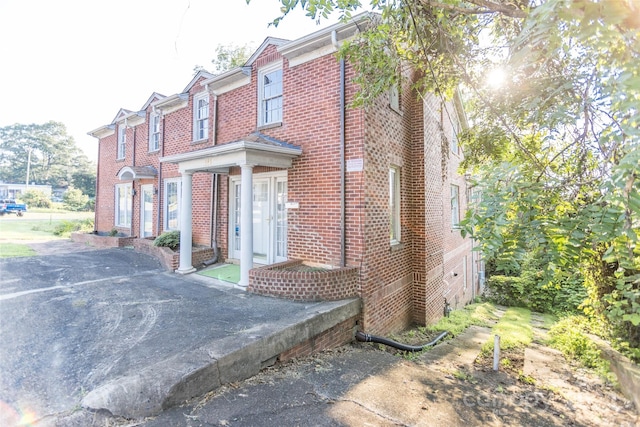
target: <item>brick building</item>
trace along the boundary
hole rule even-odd
[[[113,229],[141,239],[179,228],[181,237],[179,274],[194,272],[190,249],[192,244],[214,248],[220,259],[241,264],[241,285],[251,292],[305,300],[361,297],[363,304],[362,327],[373,334],[399,330],[414,322],[425,324],[441,316],[447,300],[456,309],[472,299],[478,287],[478,268],[471,241],[462,237],[457,225],[467,206],[468,192],[464,178],[456,174],[462,154],[457,145],[456,132],[465,122],[458,102],[444,103],[432,94],[419,94],[410,87],[411,74],[405,84],[366,108],[349,108],[357,89],[352,81],[354,71],[350,64],[336,60],[335,53],[340,42],[353,36],[370,17],[366,13],[291,42],[268,37],[244,65],[216,76],[201,70],[180,93],[168,96],[153,93],[139,111],[120,110],[112,122],[89,133],[99,139],[96,229],[105,233]],[[288,268],[302,261],[316,273],[311,274]]]

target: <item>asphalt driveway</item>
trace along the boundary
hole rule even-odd
[[[95,409],[106,409],[114,414],[130,417],[153,414],[167,406],[167,390],[182,390],[201,380],[185,373],[202,372],[203,381],[215,380],[222,383],[226,374],[227,381],[252,375],[259,370],[270,353],[263,351],[265,337],[280,346],[290,345],[283,337],[271,339],[275,331],[288,331],[286,337],[305,336],[309,326],[303,326],[304,333],[293,330],[293,326],[324,313],[332,312],[339,304],[325,303],[303,304],[251,295],[237,289],[165,272],[156,259],[127,249],[109,249],[0,260],[0,423],[26,414],[36,420],[55,419],[69,415],[79,408],[96,405]],[[244,345],[255,359],[224,358],[228,351],[239,353]],[[225,360],[229,374],[221,367],[209,364]]]

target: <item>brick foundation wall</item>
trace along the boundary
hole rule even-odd
[[[136,239],[132,237],[126,237],[104,236],[86,233],[71,233],[71,240],[75,242],[82,243],[98,248],[111,248],[131,246]]]
[[[355,316],[344,321],[338,324],[332,328],[288,350],[281,353],[278,358],[282,363],[296,358],[305,357],[318,352],[338,347],[353,341],[358,325],[359,316]]]
[[[353,267],[340,268],[322,271],[290,271],[286,269],[303,263],[297,260],[284,262],[250,270],[248,291],[253,293],[284,298],[301,301],[327,301],[344,299],[356,296],[358,280],[357,269]]]

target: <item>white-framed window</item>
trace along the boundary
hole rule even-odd
[[[125,184],[115,184],[115,226],[129,228],[131,227],[132,209],[132,183],[127,183]]]
[[[160,144],[160,113],[151,113],[149,120],[149,151],[151,152],[159,150]]]
[[[459,186],[451,184],[451,223],[453,228],[459,228],[460,220],[460,214],[459,191]]]
[[[455,123],[452,123],[452,134],[450,142],[451,150],[454,154],[459,154],[459,152],[458,135],[460,131],[459,126],[457,122],[453,122]]]
[[[119,125],[118,130],[117,153],[117,159],[123,159],[125,158],[126,148],[126,127],[123,123],[122,125]]]
[[[394,166],[389,169],[389,201],[390,223],[390,240],[392,244],[399,243],[401,238],[400,233],[401,229],[400,222],[400,168]]]
[[[259,103],[258,112],[258,126],[262,126],[282,122],[283,112],[283,78],[282,63],[277,63],[259,70],[258,77],[258,99]]]
[[[166,231],[179,230],[180,224],[181,185],[181,181],[179,177],[165,180],[164,185],[164,230]]]
[[[390,88],[388,92],[389,94],[389,102],[391,109],[399,113],[400,111],[400,95],[399,86],[395,85]]]
[[[194,96],[193,109],[194,107],[194,130],[193,128],[194,141],[200,141],[208,138],[209,116],[209,100],[208,93],[205,93]]]

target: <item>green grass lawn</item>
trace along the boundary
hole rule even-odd
[[[94,217],[93,212],[71,212],[67,211],[45,212],[33,212],[30,210],[22,217],[17,217],[14,215],[5,215],[0,217],[0,243],[18,243],[26,241],[33,241],[37,240],[42,241],[63,239],[68,237],[57,236],[53,234],[54,229],[64,221],[68,221],[81,220]]]
[[[528,346],[533,341],[533,330],[531,324],[531,311],[525,308],[515,307],[510,307],[500,319],[496,325],[492,328],[492,335],[500,335],[500,346],[502,350],[521,348]],[[488,355],[492,353],[494,342],[493,337],[482,346],[482,354]]]
[[[9,243],[0,243],[0,258],[21,257],[25,257],[32,256],[36,255],[36,252],[25,244]]]

